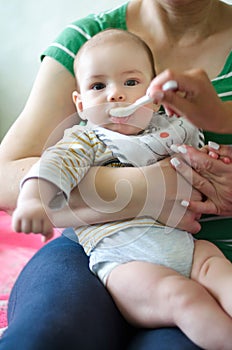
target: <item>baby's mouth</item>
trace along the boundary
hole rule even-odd
[[[127,122],[130,118],[130,116],[124,117],[116,117],[110,116],[110,121],[115,124],[123,124],[127,123]]]
[[[115,124],[123,124],[127,123],[127,122],[131,116],[131,115],[123,117],[124,116],[113,116],[110,114],[110,110],[113,108],[121,107],[125,107],[129,105],[129,103],[122,103],[118,102],[116,103],[112,103],[110,104],[109,115],[110,121]]]

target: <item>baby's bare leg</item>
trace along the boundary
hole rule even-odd
[[[230,317],[223,311],[215,300],[208,292],[205,288],[198,283],[179,274],[173,270],[165,267],[145,262],[131,262],[119,266],[112,270],[107,281],[107,287],[119,309],[126,319],[135,326],[151,328],[166,326],[177,326],[194,342],[201,347],[214,350],[223,349],[231,350],[232,338],[232,322]]]
[[[216,246],[209,242],[204,240],[200,240],[195,242],[195,247],[193,263],[191,278],[203,285],[214,297],[219,303],[226,312],[232,317],[232,265],[230,261],[226,259],[222,253]]]

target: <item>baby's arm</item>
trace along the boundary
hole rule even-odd
[[[32,233],[41,233],[45,237],[45,241],[53,236],[52,212],[49,206],[50,201],[54,197],[57,192],[57,187],[50,182],[42,179],[34,178],[30,178],[25,181],[22,188],[18,198],[17,205],[12,217],[12,225],[13,229],[17,232]]]

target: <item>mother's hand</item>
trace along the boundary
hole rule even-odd
[[[182,206],[181,203],[183,196],[190,201],[202,201],[202,196],[200,192],[192,187],[191,183],[187,181],[170,166],[170,157],[160,161],[153,166],[147,167],[146,174],[150,184],[150,189],[148,192],[148,203],[151,202],[149,209],[154,210],[154,206],[158,204],[160,212],[158,216],[152,216],[163,224],[170,227],[175,227],[193,233],[198,233],[201,228],[199,221],[201,215],[200,210],[196,212]],[[157,179],[154,175],[154,170],[157,166],[162,174],[162,181],[157,187]],[[164,188],[163,199],[157,195],[158,191],[158,187]]]
[[[206,201],[190,201],[189,204],[188,209],[204,214],[215,214],[225,216],[232,216],[232,163],[226,164],[219,159],[214,159],[202,150],[197,150],[190,146],[184,146],[179,148],[182,152],[177,156],[178,160],[175,167],[178,172],[189,182],[206,197]],[[219,153],[222,157],[227,157],[232,159],[232,150],[231,146],[221,146]],[[186,152],[182,151],[186,150]]]
[[[218,96],[213,86],[206,73],[202,70],[198,69],[194,69],[182,72],[173,71],[168,69],[156,76],[151,83],[147,92],[154,100],[157,104],[163,104],[168,114],[175,114],[180,116],[184,116],[199,128],[210,131],[227,134],[232,132],[232,101],[228,101],[222,102]],[[178,85],[178,89],[174,91],[172,90],[162,91],[162,86],[170,80],[175,80]]]

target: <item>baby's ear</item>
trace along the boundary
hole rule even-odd
[[[76,91],[75,90],[72,94],[72,98],[78,112],[79,116],[83,119],[86,119],[84,118],[83,117],[83,106],[81,96],[81,94]]]

